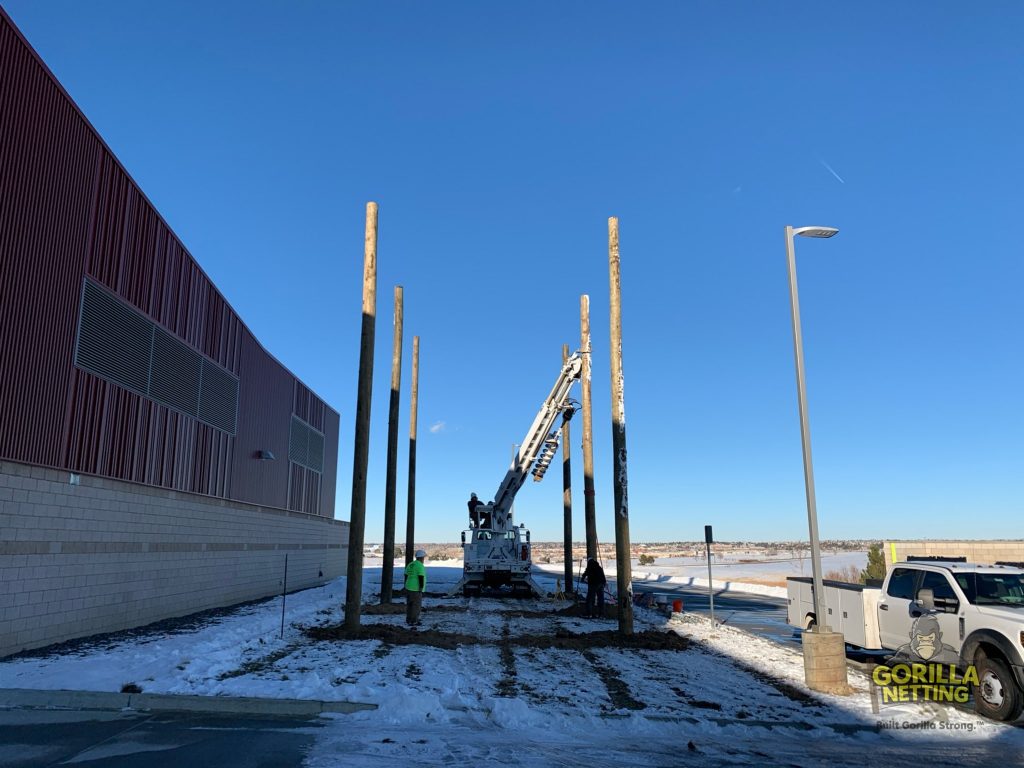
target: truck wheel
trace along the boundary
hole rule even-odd
[[[1015,721],[1024,708],[1024,698],[1006,664],[1001,659],[985,657],[976,660],[976,668],[980,684],[973,686],[976,713],[988,718],[1000,721]]]

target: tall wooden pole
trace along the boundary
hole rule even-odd
[[[563,557],[564,563],[565,592],[570,592],[573,587],[573,582],[572,531],[571,467],[570,438],[570,428],[569,421],[563,420],[562,432],[563,478],[564,553]],[[563,367],[569,356],[569,344],[563,344],[562,351]]]
[[[362,306],[362,322],[353,466],[346,597],[344,627],[349,630],[355,630],[360,626],[363,554],[365,526],[367,469],[368,465],[376,308],[377,240],[378,207],[375,202],[368,202],[366,209]]]
[[[619,247],[618,218],[610,217],[608,223],[610,293],[610,338],[611,368],[613,470],[616,552],[617,596],[619,632],[626,635],[633,635],[633,597],[631,579],[631,554],[628,509],[626,431],[622,353],[621,304],[621,279]]]
[[[407,566],[413,559],[415,542],[415,501],[416,455],[419,361],[420,338],[414,335],[413,346],[411,385],[411,398],[409,452],[407,507],[406,541],[405,548],[405,561]]]
[[[593,429],[591,387],[591,372],[592,368],[589,305],[589,295],[582,295],[580,301],[581,349],[583,355],[581,377],[583,424],[583,435],[582,440],[584,471],[584,499],[587,559],[598,559],[596,523],[593,452]]]
[[[393,351],[389,412],[386,480],[384,540],[383,545],[383,562],[381,582],[380,601],[382,605],[388,604],[392,601],[395,544],[395,519],[400,390],[403,332],[403,287],[394,286]]]

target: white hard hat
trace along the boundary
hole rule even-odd
[[[427,554],[424,550],[420,549],[415,552],[415,557],[417,558],[426,557]]]

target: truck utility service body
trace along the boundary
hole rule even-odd
[[[573,384],[579,378],[583,367],[582,353],[577,351],[566,360],[551,391],[542,404],[492,502],[478,505],[470,522],[470,529],[462,531],[462,544],[464,552],[464,576],[448,593],[479,594],[483,587],[511,586],[514,591],[525,591],[541,597],[544,593],[532,578],[532,556],[529,532],[524,525],[516,526],[512,519],[512,505],[520,487],[531,472],[536,482],[540,481],[553,460],[559,444],[561,424],[558,419],[569,420],[576,411],[575,403],[568,397]]]
[[[914,561],[894,563],[880,588],[825,580],[823,602],[828,615],[821,620],[814,614],[813,587],[810,578],[788,578],[788,623],[806,630],[819,623],[843,634],[846,642],[861,648],[894,651],[903,656],[911,652],[910,661],[976,666],[982,682],[973,693],[980,713],[998,719],[1015,719],[1024,708],[1024,570],[1012,567],[980,565],[948,561]],[[915,653],[920,634],[931,643],[924,655]]]

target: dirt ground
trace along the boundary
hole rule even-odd
[[[317,641],[336,641],[377,640],[390,645],[424,645],[452,651],[461,645],[476,645],[482,642],[480,638],[470,635],[425,629],[416,629],[386,624],[365,624],[354,630],[346,630],[342,624],[333,624],[320,626],[304,627],[303,631],[306,636]]]
[[[404,602],[393,602],[389,604],[364,604],[361,609],[362,615],[404,615],[406,611],[406,606]],[[433,605],[428,609],[432,612],[465,612],[469,609],[465,606],[451,605]]]
[[[618,648],[683,651],[689,647],[689,641],[673,632],[660,630],[645,630],[626,636],[614,630],[602,630],[584,633],[574,633],[564,629],[556,629],[553,633],[515,635],[504,634],[501,638],[491,639],[458,633],[385,624],[366,624],[353,631],[346,630],[341,623],[303,628],[304,634],[316,641],[378,640],[391,645],[421,645],[450,650],[459,646],[484,645],[546,649],[569,649],[582,651],[597,648]],[[550,617],[554,612],[531,611],[529,618]],[[376,606],[383,612],[396,613],[386,607]],[[509,618],[519,618],[518,612],[509,612]],[[466,610],[452,606],[449,610]]]

